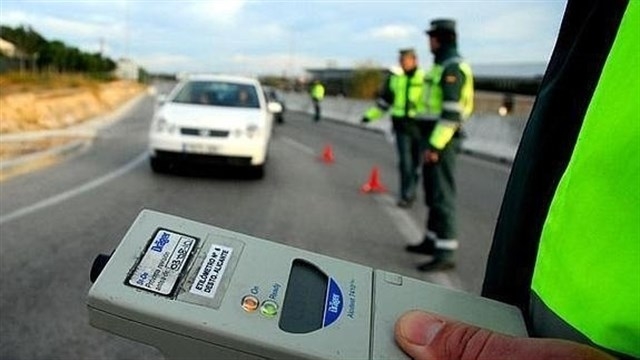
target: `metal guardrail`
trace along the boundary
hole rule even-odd
[[[537,93],[542,81],[542,77],[533,77],[529,78],[517,77],[511,77],[503,76],[505,77],[489,76],[474,76],[474,86],[477,90],[481,90],[514,94],[528,95],[535,96]]]
[[[528,116],[508,116],[502,117],[496,114],[486,114],[476,113],[464,124],[464,129],[467,136],[463,144],[463,150],[468,153],[476,154],[482,157],[504,162],[513,162]],[[390,140],[394,139],[391,135],[390,122],[383,119],[372,124],[363,125],[359,123],[366,109],[374,105],[374,100],[359,100],[340,97],[327,96],[322,103],[322,116],[327,119],[355,126],[364,127],[383,133]],[[313,110],[309,96],[304,93],[283,92],[288,111],[289,110],[311,114]]]

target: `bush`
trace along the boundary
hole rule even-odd
[[[362,66],[357,68],[352,77],[351,82],[350,96],[363,99],[372,99],[376,97],[379,90],[382,87],[385,75],[381,69],[368,66]]]

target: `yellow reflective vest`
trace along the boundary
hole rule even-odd
[[[388,81],[388,91],[394,95],[390,98],[384,96],[380,97],[376,100],[376,106],[371,108],[365,113],[365,117],[372,121],[379,120],[389,110],[393,118],[415,118],[420,115],[425,113],[426,109],[425,96],[426,92],[425,79],[425,71],[419,68],[410,77],[404,73],[391,75]]]
[[[311,92],[311,97],[316,100],[321,100],[324,98],[325,90],[323,85],[319,83],[312,85]]]
[[[558,337],[602,348],[617,357],[640,358],[640,122],[637,117],[640,112],[640,43],[637,35],[640,28],[640,1],[586,2],[569,0],[567,4],[561,30],[520,144],[505,193],[486,269],[482,295],[518,306],[526,317],[530,335],[537,337]]]
[[[437,149],[443,149],[449,142],[462,123],[468,119],[472,114],[474,93],[473,76],[471,66],[458,57],[454,57],[447,60],[441,64],[436,64],[427,74],[426,79],[428,86],[428,91],[426,111],[426,115],[437,119],[438,121],[430,137],[429,141],[431,146]],[[460,89],[459,99],[457,101],[445,100],[442,85],[442,76],[448,66],[451,66],[456,63],[464,77],[464,81]]]

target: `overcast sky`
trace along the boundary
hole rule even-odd
[[[277,1],[214,0],[210,1],[126,0],[0,0],[0,24],[14,27],[21,24],[30,25],[48,40],[60,40],[85,51],[96,52],[102,48],[105,55],[115,59],[128,56],[152,72],[206,71],[251,74],[302,74],[305,68],[333,66],[352,67],[367,63],[383,66],[396,65],[398,48],[416,47],[422,65],[426,67],[433,61],[423,32],[432,18],[447,17],[457,19],[460,53],[473,64],[517,63],[545,62],[549,59],[559,28],[565,5],[562,0],[506,1]]]

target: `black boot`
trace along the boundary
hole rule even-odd
[[[415,196],[410,196],[408,197],[403,197],[399,200],[397,202],[397,206],[401,208],[411,208],[416,198]]]
[[[397,206],[401,208],[411,208],[413,204],[413,199],[401,199],[397,201]]]
[[[422,243],[415,245],[406,245],[405,250],[412,253],[416,253],[426,255],[433,255],[435,250],[435,240],[431,237],[429,235],[425,235],[424,239],[423,239]]]
[[[455,263],[453,261],[453,251],[449,250],[444,250],[436,249],[434,252],[434,256],[432,260],[418,266],[417,269],[424,272],[435,271],[441,271],[453,269],[455,267]]]

